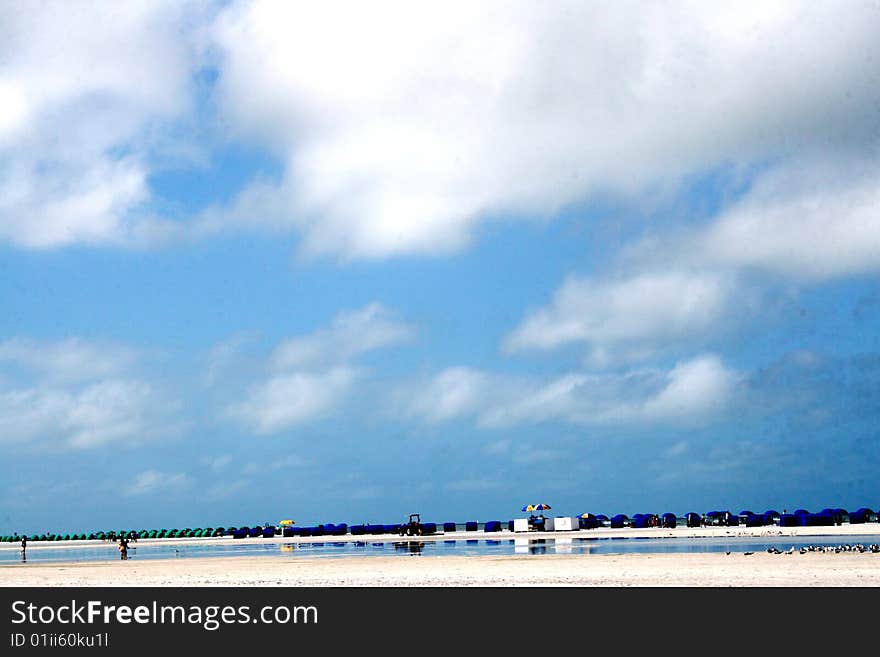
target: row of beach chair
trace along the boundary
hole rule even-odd
[[[153,538],[208,537],[231,536],[236,539],[253,538],[268,538],[280,535],[287,537],[308,536],[375,535],[400,533],[402,524],[374,524],[366,523],[353,525],[325,523],[320,525],[299,527],[293,526],[278,527],[267,525],[232,527],[104,531],[85,533],[56,534],[52,533],[28,536],[28,541],[113,540],[124,537],[130,540]],[[850,512],[844,509],[828,507],[816,513],[800,508],[791,513],[768,510],[759,514],[745,509],[736,514],[726,511],[711,511],[702,515],[692,512],[685,514],[683,519],[686,527],[713,526],[742,526],[752,527],[775,525],[786,527],[801,526],[825,526],[874,522],[880,521],[880,513],[864,507]],[[658,514],[636,514],[631,517],[621,513],[610,517],[604,515],[582,514],[578,520],[579,529],[591,529],[607,526],[614,528],[632,527],[636,528],[653,527],[674,528],[679,520],[675,513]],[[503,526],[502,521],[492,520],[482,523],[484,532],[500,532]],[[444,522],[441,529],[445,534],[459,531],[460,523]],[[437,523],[422,523],[422,534],[435,534],[438,529]],[[474,532],[480,529],[478,521],[469,521],[464,524],[464,532]],[[21,542],[21,535],[0,535],[0,542]],[[505,523],[508,530],[513,530],[514,520]]]

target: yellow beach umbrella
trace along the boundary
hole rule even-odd
[[[293,520],[288,519],[284,519],[279,522],[279,526],[287,526],[295,524]]]

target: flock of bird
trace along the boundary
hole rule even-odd
[[[804,546],[797,550],[792,546],[787,550],[781,550],[774,546],[768,548],[766,552],[770,554],[793,554],[797,552],[800,554],[805,554],[810,552],[831,553],[858,552],[856,553],[872,553],[876,554],[880,553],[880,545],[876,544],[865,545],[863,544],[844,544],[835,546],[814,546],[812,545]],[[746,552],[742,553],[747,556],[754,554],[754,552]],[[730,554],[729,550],[726,554]]]
[[[835,553],[847,552],[870,553],[880,553],[880,545],[874,544],[867,545],[859,544],[845,544],[833,546],[816,546],[810,545],[801,547],[798,551],[801,555],[810,552]],[[767,553],[778,554],[791,554],[795,551],[794,546],[784,552],[774,547],[767,549]]]

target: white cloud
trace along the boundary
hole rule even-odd
[[[190,479],[184,473],[168,473],[151,470],[147,470],[138,474],[132,482],[123,488],[124,494],[128,496],[162,493],[174,493],[190,485]]]
[[[446,3],[440,8],[397,1],[359,6],[265,1],[232,4],[213,26],[219,56],[219,100],[230,125],[249,138],[256,136],[276,151],[286,168],[281,179],[245,191],[238,206],[214,209],[203,218],[209,223],[301,231],[306,253],[370,259],[401,253],[440,253],[466,246],[477,223],[491,216],[546,215],[599,191],[639,193],[650,187],[675,185],[681,176],[733,162],[753,163],[831,149],[858,149],[877,141],[878,13],[867,4],[842,8],[836,3],[664,3],[661,7],[625,2],[602,8],[578,2],[531,3],[523,2]]]
[[[0,436],[4,442],[58,442],[68,447],[80,449],[93,448],[113,443],[118,446],[138,444],[164,434],[169,430],[169,417],[177,406],[163,399],[145,381],[109,379],[81,387],[19,387],[0,391]]]
[[[286,339],[276,346],[266,364],[264,379],[251,385],[242,400],[228,405],[229,414],[257,434],[271,434],[324,417],[348,401],[355,387],[366,375],[367,369],[353,364],[357,358],[372,351],[408,342],[414,335],[414,329],[396,318],[395,313],[378,303],[371,303],[359,310],[339,312],[327,327],[319,328],[309,334]]]
[[[880,271],[880,168],[844,161],[830,163],[782,166],[762,177],[744,198],[724,211],[717,221],[676,246],[682,258],[708,267],[756,270],[798,281],[821,281],[848,275]]]
[[[680,418],[697,418],[707,415],[711,415],[723,409],[733,396],[739,376],[726,368],[717,356],[702,356],[676,365],[667,375],[664,387],[655,395],[645,401],[641,406],[640,411],[644,418],[650,420],[660,420]]]
[[[571,374],[543,384],[523,396],[483,412],[478,420],[481,425],[494,428],[529,423],[560,421],[578,425],[635,425],[656,422],[675,425],[689,425],[706,421],[720,414],[734,398],[738,375],[724,366],[715,355],[704,355],[678,364],[667,372],[655,370],[637,370],[622,374]]]
[[[356,311],[342,312],[335,317],[328,328],[319,330],[308,336],[291,338],[281,343],[275,350],[272,357],[274,368],[281,369],[325,366],[329,363],[343,363],[363,353],[405,342],[413,338],[414,332],[412,328],[395,319],[390,311],[376,302]]]
[[[0,366],[5,366],[7,376],[0,380],[0,440],[11,443],[25,442],[59,444],[68,448],[87,449],[108,445],[137,445],[176,431],[174,420],[180,404],[167,399],[146,379],[137,372],[138,353],[134,349],[118,344],[97,342],[75,337],[56,341],[38,341],[26,338],[15,338],[0,343]]]
[[[27,103],[22,90],[7,80],[0,79],[0,147],[14,135],[24,124],[28,110]]]
[[[427,381],[414,387],[406,385],[397,390],[395,405],[407,416],[419,418],[430,423],[442,422],[471,415],[479,411],[496,389],[492,375],[466,367],[452,367],[441,372]]]
[[[880,16],[869,3],[843,9],[836,2],[664,3],[661,7],[621,1],[601,10],[582,2],[454,2],[434,7],[391,1],[359,6],[261,0],[214,4],[136,0],[125,3],[55,1],[0,10],[0,239],[25,248],[50,248],[82,243],[131,247],[229,228],[299,231],[303,253],[372,259],[407,253],[444,253],[467,246],[480,222],[501,217],[548,217],[567,205],[608,192],[643,198],[645,193],[675,188],[683,176],[731,164],[749,165],[876,149]],[[225,132],[253,147],[255,140],[274,152],[283,169],[277,178],[255,179],[228,206],[218,202],[190,226],[158,217],[151,177],[168,158],[200,148],[186,126],[198,104],[217,114]],[[193,81],[201,66],[216,66],[217,87],[205,89]]]
[[[91,341],[76,337],[72,337],[53,342],[47,342],[24,338],[13,338],[0,342],[0,361],[14,362],[51,379],[66,382],[73,382],[99,379],[120,374],[133,366],[139,356],[135,351],[123,345],[105,342]]]
[[[716,355],[702,355],[677,364],[669,370],[641,369],[620,374],[575,372],[548,380],[500,375],[460,368],[445,370],[423,383],[409,385],[397,393],[399,407],[402,399],[409,400],[402,415],[431,423],[470,418],[481,428],[496,429],[537,423],[554,422],[583,426],[606,425],[636,426],[651,423],[674,425],[691,425],[709,421],[725,411],[735,399],[740,379],[738,373],[727,368]],[[492,449],[499,452],[507,448],[506,443],[501,443]]]
[[[591,363],[600,365],[644,358],[696,338],[715,337],[728,326],[752,315],[769,286],[782,284],[791,289],[849,276],[880,272],[880,167],[861,157],[843,156],[820,161],[813,159],[776,165],[761,174],[740,198],[723,209],[716,218],[699,226],[653,234],[629,246],[617,261],[618,274],[595,278],[567,277],[546,307],[530,312],[502,343],[506,353],[552,349],[577,342],[588,346]]]
[[[731,294],[735,288],[730,276],[709,272],[686,272],[673,269],[664,272],[640,273],[626,277],[597,280],[569,276],[557,292],[548,307],[532,312],[504,341],[503,347],[508,353],[532,349],[552,349],[574,342],[590,345],[593,362],[599,364],[618,358],[632,359],[652,355],[658,347],[704,334],[711,330],[727,312]]]
[[[243,401],[230,407],[231,415],[260,434],[271,434],[326,415],[349,394],[357,376],[355,370],[339,367],[324,373],[295,372],[276,376],[251,388]]]
[[[76,243],[134,245],[160,239],[172,230],[171,224],[154,218],[144,207],[151,195],[147,179],[163,133],[190,109],[192,91],[190,77],[195,68],[194,33],[183,30],[193,10],[189,3],[152,1],[70,3],[62,1],[17,6],[9,3],[0,11],[0,205],[0,239],[27,248],[52,248]]]

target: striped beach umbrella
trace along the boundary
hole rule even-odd
[[[521,511],[527,512],[548,510],[552,507],[548,504],[542,503],[537,504],[530,504],[523,507]]]

